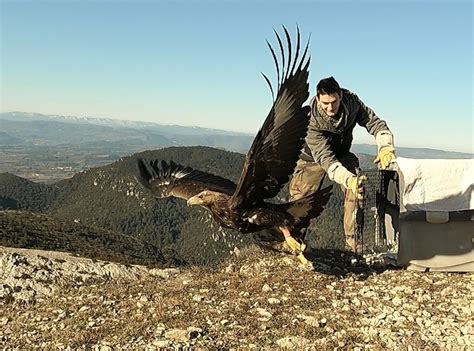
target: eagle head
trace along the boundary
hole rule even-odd
[[[216,193],[211,191],[205,190],[191,197],[187,200],[187,204],[190,205],[197,205],[206,206],[210,204],[215,202],[217,198],[218,197]]]

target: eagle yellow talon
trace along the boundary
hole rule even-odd
[[[281,227],[278,229],[280,229],[285,239],[286,244],[293,253],[298,254],[302,253],[305,249],[307,246],[303,243],[298,242],[291,234],[288,227]]]
[[[303,254],[304,253],[301,253],[297,255],[297,257],[300,262],[303,266],[310,267],[311,265],[310,261],[307,259],[306,258]]]
[[[291,236],[286,236],[288,237],[285,237],[286,244],[288,245],[290,249],[296,253],[300,253],[302,252],[304,248],[303,244],[299,243],[296,239]]]
[[[306,244],[302,242],[303,243],[300,243],[301,252],[304,252],[306,248]]]

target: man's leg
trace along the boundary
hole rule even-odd
[[[344,201],[344,221],[345,245],[347,250],[356,251],[355,228],[356,223],[355,222],[356,198],[352,191],[341,187],[343,192],[345,196]]]
[[[302,198],[315,192],[319,188],[321,183],[324,179],[325,175],[325,171],[321,166],[313,162],[310,162],[299,160],[296,165],[294,173],[289,186],[289,201],[294,201]]]
[[[310,162],[299,160],[296,165],[294,173],[289,185],[289,201],[296,201],[317,191],[323,181],[326,174],[323,168],[319,165],[313,162]],[[298,237],[304,239],[307,228],[300,228],[298,233],[294,233],[295,237]]]
[[[342,185],[341,187],[345,197],[344,202],[344,226],[346,249],[349,249],[356,252],[355,228],[356,230],[355,216],[356,204],[356,196],[352,191],[345,188]],[[344,157],[340,158],[340,162],[351,172],[356,175],[356,168],[358,168],[359,164],[358,158],[352,153]]]

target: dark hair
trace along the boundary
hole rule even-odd
[[[317,94],[318,98],[320,94],[331,94],[335,93],[339,94],[341,93],[341,89],[338,83],[333,77],[329,77],[321,80],[318,82],[316,90],[317,90]]]

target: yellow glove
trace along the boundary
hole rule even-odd
[[[348,179],[347,182],[347,189],[351,190],[355,195],[356,195],[357,199],[361,200],[363,199],[363,195],[362,193],[363,189],[362,187],[362,183],[367,180],[366,176],[363,175],[358,177],[357,176],[353,176]]]
[[[391,161],[395,159],[394,147],[390,146],[386,146],[381,148],[375,160],[374,159],[374,163],[380,163],[380,168],[383,170],[387,168],[391,162]]]

